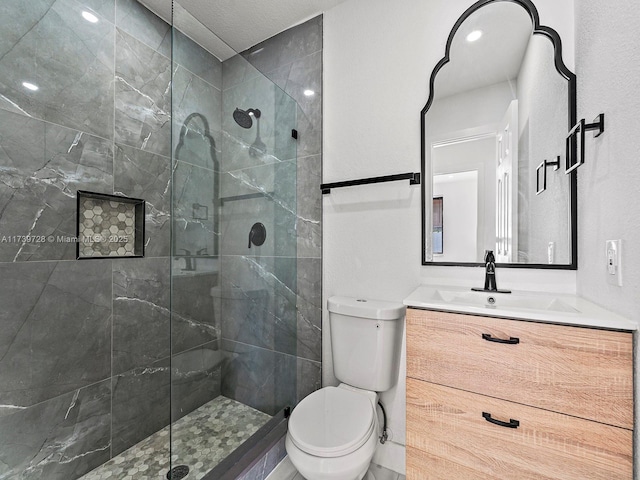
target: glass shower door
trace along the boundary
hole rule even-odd
[[[172,58],[172,165],[171,360],[171,464],[175,479],[189,471],[189,478],[202,478],[283,409],[296,401],[296,142],[291,134],[296,125],[297,103],[244,59],[225,45],[176,1],[173,5]]]

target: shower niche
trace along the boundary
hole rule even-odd
[[[76,254],[77,259],[135,257],[144,257],[144,237],[145,201],[140,199],[82,191],[77,191],[77,211]]]

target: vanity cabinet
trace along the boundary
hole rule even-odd
[[[627,332],[440,312],[410,308],[407,312],[407,475],[408,480],[545,479],[571,480],[600,479],[633,479],[633,369],[632,334]]]

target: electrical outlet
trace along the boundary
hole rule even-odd
[[[622,240],[608,240],[606,243],[606,247],[607,277],[608,283],[613,285],[622,286],[622,279],[621,250]]]

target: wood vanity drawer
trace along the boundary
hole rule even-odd
[[[448,313],[411,309],[407,313],[407,376],[423,380],[568,414],[626,428],[633,429],[633,386],[632,337],[631,333]],[[514,344],[495,343],[494,339],[507,340],[513,338]]]
[[[410,427],[407,433],[407,480],[475,480],[492,479],[535,480],[550,479],[565,480],[632,479],[632,431],[510,402],[412,379],[407,379],[407,423]],[[520,422],[516,429],[492,424],[483,417],[483,413],[490,414],[492,419],[507,422],[513,419]]]

